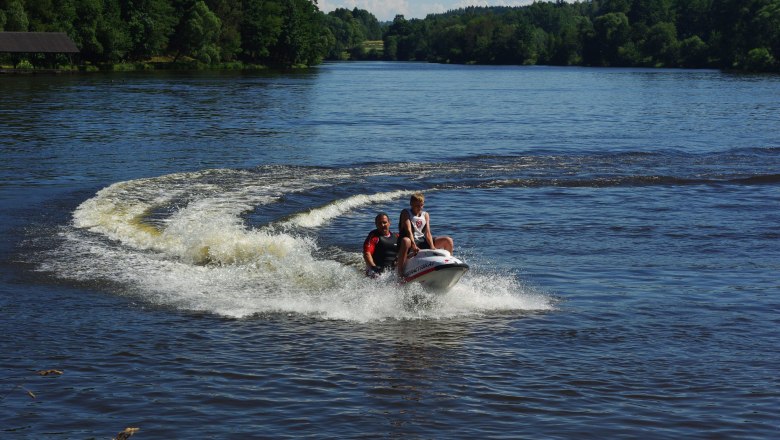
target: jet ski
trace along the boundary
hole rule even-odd
[[[406,263],[403,280],[408,283],[411,282],[418,282],[427,290],[439,293],[445,293],[455,286],[462,276],[470,267],[457,258],[453,257],[447,250],[441,249],[420,249],[416,255],[409,257]]]

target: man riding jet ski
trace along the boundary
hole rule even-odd
[[[375,222],[376,228],[369,233],[363,244],[363,257],[366,264],[366,275],[372,277],[376,277],[384,271],[391,270],[395,267],[398,250],[399,235],[390,231],[390,223],[388,215],[382,211],[375,218]]]

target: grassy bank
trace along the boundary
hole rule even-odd
[[[176,59],[172,57],[160,56],[140,61],[130,61],[119,63],[88,63],[78,64],[56,63],[48,63],[33,57],[29,59],[23,59],[15,64],[9,59],[0,59],[0,73],[15,73],[19,74],[34,73],[66,73],[112,71],[118,72],[164,70],[265,70],[270,68],[264,65],[244,63],[240,61],[235,61],[212,64],[203,64],[192,58],[182,57]],[[307,66],[294,66],[295,69]]]

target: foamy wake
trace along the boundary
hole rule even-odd
[[[436,296],[425,292],[416,284],[399,286],[390,275],[375,281],[362,275],[359,253],[353,253],[347,262],[314,257],[317,250],[316,238],[300,229],[319,226],[353,210],[372,204],[400,199],[411,191],[401,191],[357,195],[300,213],[268,228],[254,229],[246,226],[241,214],[276,201],[285,194],[326,184],[328,179],[293,178],[226,170],[212,170],[196,173],[185,173],[118,183],[105,188],[79,206],[74,213],[72,227],[63,228],[61,244],[40,267],[62,277],[90,283],[113,283],[119,293],[135,296],[154,304],[239,318],[270,313],[300,313],[330,319],[365,321],[389,319],[433,319],[509,310],[547,310],[553,307],[550,298],[521,286],[513,276],[493,274],[472,270],[449,294]]]
[[[391,192],[379,193],[371,195],[362,194],[353,196],[346,199],[335,201],[323,207],[313,209],[307,212],[298,214],[286,221],[278,223],[282,228],[299,227],[312,228],[317,227],[341,215],[360,207],[375,203],[391,201],[406,196],[411,195],[414,191],[393,191]]]

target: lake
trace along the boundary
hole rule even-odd
[[[0,437],[14,439],[112,438],[128,426],[140,428],[133,438],[332,438],[769,439],[777,436],[780,415],[780,77],[698,70],[502,67],[369,62],[329,63],[301,73],[157,72],[0,76],[0,353]],[[394,224],[414,191],[424,191],[434,235],[449,235],[470,270],[453,290],[441,296],[385,277],[375,281],[362,276],[361,246],[377,212],[387,211]]]

